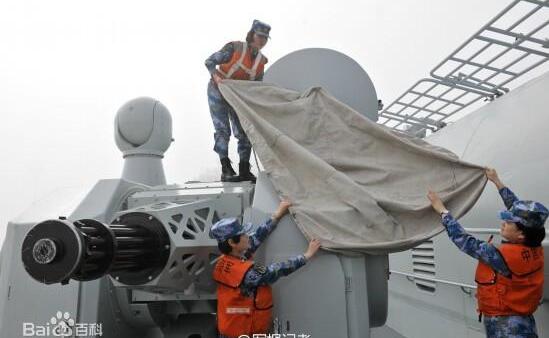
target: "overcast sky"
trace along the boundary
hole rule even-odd
[[[301,48],[322,47],[335,49],[352,57],[368,72],[376,87],[378,95],[387,104],[430,70],[510,2],[501,0],[333,1],[163,1],[111,1],[1,0],[0,5],[0,138],[2,195],[0,199],[0,241],[3,237],[7,222],[39,199],[49,195],[59,187],[91,187],[99,179],[120,177],[123,161],[113,139],[113,119],[118,108],[129,99],[140,96],[151,96],[161,101],[172,113],[175,142],[165,155],[164,164],[168,183],[180,183],[192,179],[218,178],[218,157],[213,151],[213,130],[206,99],[206,87],[209,75],[203,61],[228,41],[244,39],[253,19],[260,19],[272,25],[272,38],[263,51],[272,63],[286,54]]]

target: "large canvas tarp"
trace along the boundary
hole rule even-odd
[[[315,87],[301,93],[260,82],[225,80],[219,87],[224,97],[235,110],[265,169],[277,190],[294,203],[291,210],[299,228],[308,239],[319,238],[324,248],[349,252],[357,251],[378,254],[406,250],[442,231],[440,216],[433,211],[426,196],[429,188],[438,192],[455,217],[460,217],[472,207],[484,189],[486,179],[482,167],[461,161],[452,152],[374,123],[333,97],[322,88]]]

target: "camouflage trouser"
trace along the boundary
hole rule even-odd
[[[485,325],[487,338],[538,338],[534,317],[531,315],[529,316],[485,316],[483,320]]]
[[[228,158],[228,148],[231,131],[231,125],[234,136],[238,139],[238,151],[241,162],[249,162],[251,151],[251,144],[241,125],[237,115],[232,108],[222,96],[219,90],[213,81],[209,81],[207,92],[211,117],[215,128],[214,139],[214,151],[222,158]]]

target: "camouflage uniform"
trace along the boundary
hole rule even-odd
[[[245,276],[241,285],[241,291],[243,295],[251,296],[259,285],[270,285],[277,281],[280,277],[288,275],[306,264],[306,259],[304,255],[297,255],[283,262],[273,263],[266,267],[257,264],[245,274]],[[259,227],[254,234],[250,236],[250,247],[244,255],[246,259],[251,258],[257,249],[273,230],[276,228],[277,223],[274,219],[270,219]]]
[[[307,260],[304,255],[297,255],[283,262],[272,263],[268,266],[264,266],[256,264],[246,273],[240,286],[241,293],[245,296],[253,296],[258,286],[263,285],[269,285],[275,283],[279,278],[290,274],[306,264]],[[258,248],[264,241],[272,231],[276,228],[278,221],[272,218],[268,219],[265,223],[261,224],[254,232],[250,233],[252,226],[248,223],[242,226],[235,218],[231,219],[224,219],[216,223],[212,228],[209,236],[215,238],[219,241],[223,241],[235,235],[240,234],[249,233],[250,246],[242,258],[244,260],[250,259]],[[230,338],[220,334],[218,338]]]
[[[486,330],[486,334],[488,338],[538,338],[534,317],[532,315],[528,316],[484,316],[484,325]]]
[[[212,77],[209,82],[207,89],[208,101],[211,117],[215,128],[214,139],[214,151],[222,158],[228,158],[228,146],[231,133],[231,124],[234,136],[238,139],[238,151],[241,162],[248,162],[251,154],[251,144],[241,125],[237,115],[234,110],[223,97]],[[216,71],[216,66],[222,64],[229,62],[232,57],[234,50],[234,44],[231,42],[224,46],[221,50],[211,55],[204,63],[212,76]],[[256,81],[261,81],[263,77],[263,72],[256,77]],[[252,50],[252,56],[254,59],[257,55],[257,50]]]
[[[500,274],[510,278],[511,274],[503,258],[495,246],[488,242],[480,240],[465,232],[465,231],[458,221],[454,219],[450,213],[443,215],[442,222],[446,229],[449,237],[460,250],[474,258],[481,260],[487,264]],[[484,316],[484,324],[488,338],[529,338],[538,337],[534,318],[532,315],[528,316],[520,316]],[[509,209],[520,202],[515,194],[508,188],[504,187],[499,192],[506,207]]]

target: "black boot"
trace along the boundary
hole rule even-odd
[[[250,171],[250,163],[248,162],[240,162],[239,165],[239,175],[240,181],[251,181],[252,183],[256,183],[256,178]]]
[[[222,159],[221,160],[222,169],[221,180],[223,182],[238,182],[239,180],[239,176],[237,176],[234,170],[231,165],[231,163],[229,158],[224,158]]]

